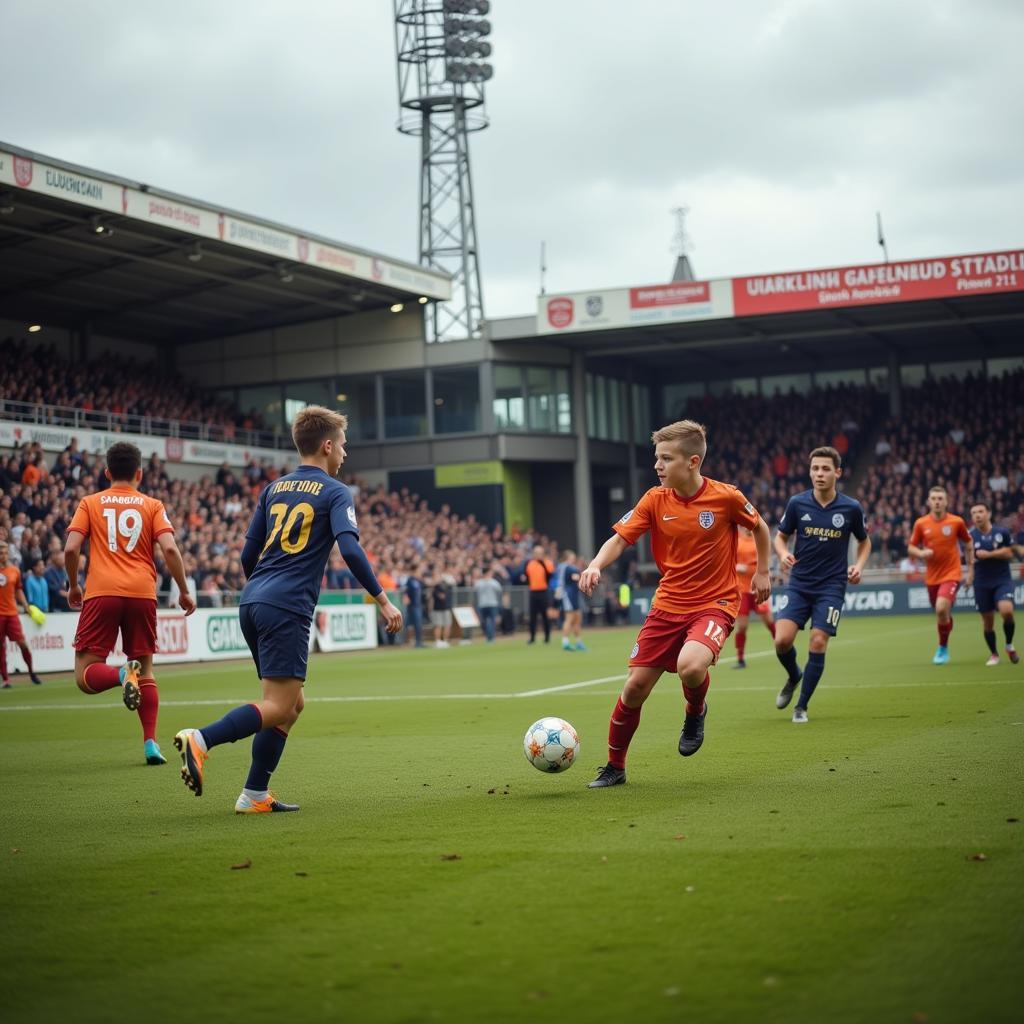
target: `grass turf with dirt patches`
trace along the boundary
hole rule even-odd
[[[299,814],[238,817],[231,813],[248,765],[248,742],[213,750],[201,800],[184,791],[170,739],[179,727],[204,725],[259,691],[251,666],[242,663],[162,669],[160,735],[169,765],[144,767],[138,721],[110,694],[88,698],[62,679],[0,693],[0,770],[4,782],[1,982],[5,1021],[134,1021],[173,1016],[208,1021],[588,1021],[1017,1021],[1024,987],[1024,729],[1024,665],[984,668],[985,650],[976,620],[961,615],[947,668],[930,665],[935,629],[928,617],[844,621],[805,726],[773,707],[782,676],[761,624],[752,623],[746,671],[714,670],[704,748],[685,761],[675,751],[683,710],[678,680],[666,675],[645,708],[622,788],[591,792],[585,786],[606,756],[607,723],[633,632],[589,632],[586,654],[509,640],[494,646],[313,657],[306,709],[273,782],[282,798],[303,804]],[[581,763],[565,774],[547,777],[527,765],[520,741],[529,723],[545,714],[566,717],[581,733]]]

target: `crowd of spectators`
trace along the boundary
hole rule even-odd
[[[865,505],[874,546],[888,565],[905,561],[907,544],[914,520],[925,512],[928,488],[937,485],[947,488],[950,509],[970,522],[969,509],[978,500],[989,504],[994,522],[1009,528],[1017,537],[1024,529],[1024,370],[994,378],[971,376],[961,380],[947,379],[903,390],[901,416],[884,418],[874,446],[874,455],[854,495]]]
[[[137,432],[166,434],[174,421],[180,421],[179,432],[182,437],[199,436],[200,423],[208,428],[206,436],[213,440],[231,441],[240,429],[267,432],[259,413],[241,413],[235,407],[177,376],[165,374],[121,356],[115,359],[105,355],[90,363],[72,362],[62,357],[54,346],[33,346],[7,339],[0,341],[0,395],[4,400],[83,411],[82,423],[116,430],[121,428]],[[53,407],[47,417],[56,422],[57,412]]]
[[[813,448],[828,444],[839,451],[848,474],[863,449],[864,437],[878,417],[886,399],[875,390],[863,387],[835,386],[804,394],[787,393],[770,396],[709,396],[689,401],[683,413],[708,427],[708,454],[704,472],[715,479],[737,484],[771,526],[780,522],[790,495],[809,487],[808,454]]]

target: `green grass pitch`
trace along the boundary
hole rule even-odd
[[[1,1016],[14,1021],[418,1021],[991,1022],[1019,1020],[1024,994],[1024,761],[1024,665],[988,669],[977,616],[960,615],[947,668],[929,664],[936,637],[930,617],[844,621],[805,727],[773,707],[781,676],[762,625],[752,623],[747,671],[714,670],[704,748],[686,761],[675,752],[683,708],[677,679],[666,675],[648,703],[630,755],[628,785],[603,792],[585,788],[606,755],[606,728],[634,632],[591,632],[586,654],[510,640],[483,647],[312,657],[307,706],[273,783],[281,798],[302,803],[300,814],[236,818],[232,808],[248,765],[248,742],[214,750],[201,800],[184,791],[175,755],[160,769],[143,766],[138,721],[111,694],[88,698],[64,678],[0,693],[0,777],[3,781]],[[250,664],[164,668],[159,740],[170,757],[176,729],[204,724],[258,692]],[[581,763],[560,776],[542,776],[523,759],[521,737],[532,720],[550,713],[570,720],[581,734]]]

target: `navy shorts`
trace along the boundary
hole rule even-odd
[[[256,666],[259,678],[297,678],[305,681],[308,660],[310,619],[266,603],[247,603],[239,608],[240,625]]]
[[[837,634],[839,622],[844,604],[845,589],[829,589],[822,591],[812,592],[789,586],[780,598],[776,615],[776,619],[786,619],[796,622],[799,628],[803,629],[808,619],[811,619],[811,628],[821,630],[831,637]]]
[[[986,613],[995,611],[999,602],[1008,601],[1012,604],[1014,600],[1014,586],[1012,581],[1004,581],[993,584],[974,584],[974,599],[978,613]]]
[[[562,611],[577,611],[581,609],[580,600],[580,593],[578,590],[563,592],[559,605]]]

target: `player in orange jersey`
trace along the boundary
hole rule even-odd
[[[118,441],[107,450],[105,474],[112,486],[82,499],[70,524],[65,549],[65,565],[69,580],[68,602],[72,609],[82,609],[74,641],[76,682],[84,693],[95,694],[120,685],[125,705],[138,713],[142,725],[146,763],[152,765],[167,763],[155,739],[159,697],[151,662],[156,649],[156,572],[153,549],[158,548],[180,591],[178,604],[189,616],[196,608],[189,593],[183,563],[163,503],[137,491],[142,475],[140,450],[133,444]],[[83,542],[90,538],[90,554],[84,599],[78,580],[78,564]],[[128,662],[120,668],[106,665],[106,658],[115,646],[119,630]]]
[[[27,665],[32,683],[39,685],[42,681],[34,670],[32,655],[24,635],[18,615],[18,603],[28,615],[29,606],[23,589],[21,571],[9,563],[9,545],[5,542],[0,542],[0,675],[2,679],[0,686],[5,689],[11,688],[6,657],[8,639],[20,647],[23,659]]]
[[[973,580],[973,545],[965,522],[961,517],[948,513],[948,494],[942,486],[933,486],[928,495],[929,514],[919,518],[914,524],[907,552],[913,557],[924,560],[926,565],[925,580],[930,602],[936,613],[939,645],[933,658],[933,664],[942,665],[949,663],[948,639],[953,627],[952,607],[962,578],[960,544],[963,544],[967,562],[966,585],[971,587]]]
[[[745,651],[747,629],[751,612],[756,612],[762,619],[771,636],[775,637],[775,623],[769,602],[755,603],[749,584],[756,570],[757,560],[756,544],[751,531],[744,527],[738,527],[737,563],[736,568],[741,593],[739,612],[735,625],[735,642],[737,658],[734,668],[743,670],[746,666]]]
[[[739,611],[740,589],[737,582],[737,525],[753,530],[757,563],[750,584],[758,605],[768,599],[771,589],[768,571],[770,533],[754,508],[735,487],[702,476],[700,471],[707,449],[705,427],[687,419],[654,431],[655,469],[661,485],[650,489],[614,526],[615,531],[581,575],[580,589],[590,597],[600,580],[601,572],[644,533],[650,533],[654,558],[662,575],[652,606],[630,655],[628,677],[611,717],[609,732],[609,760],[589,787],[602,788],[624,783],[627,748],[638,726],[642,707],[664,670],[679,674],[686,700],[685,719],[678,746],[681,756],[694,755],[703,743],[710,666],[716,662]]]

